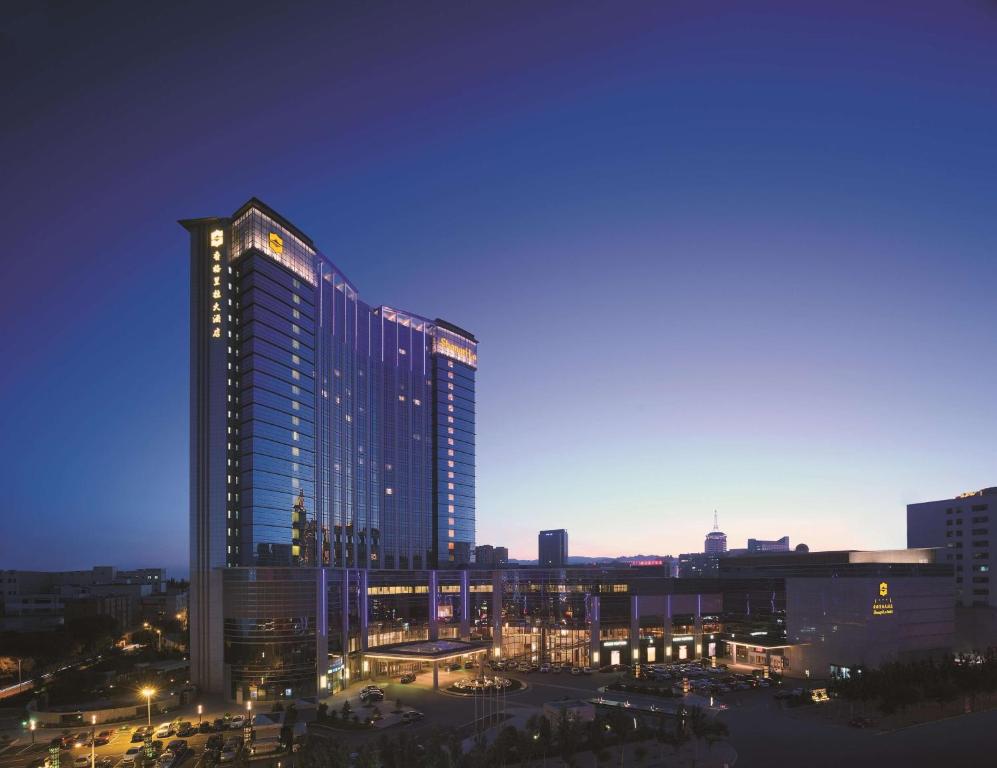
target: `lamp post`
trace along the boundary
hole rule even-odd
[[[253,740],[252,721],[252,702],[250,699],[246,704],[246,720],[244,728],[244,737],[247,744],[251,745]]]
[[[147,725],[151,727],[151,697],[155,694],[155,690],[149,687],[147,687],[142,689],[141,694],[146,697],[147,701]]]
[[[29,729],[31,733],[32,740],[32,744],[35,745],[35,739],[36,721],[32,719],[29,723]]]
[[[197,710],[198,718],[198,722],[199,730],[202,722],[203,706],[204,705],[198,704],[198,705]]]
[[[91,750],[91,768],[95,768],[95,740],[96,736],[95,731],[96,715],[91,715],[91,725],[92,725],[90,734]]]

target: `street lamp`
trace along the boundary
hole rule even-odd
[[[146,697],[147,701],[147,725],[151,727],[151,699],[155,692],[154,688],[146,687],[141,690],[141,694]]]
[[[91,715],[91,724],[92,726],[90,734],[91,748],[91,768],[95,768],[95,740],[96,736],[95,729],[96,719],[96,715]]]
[[[199,704],[198,705],[197,709],[198,719],[198,725],[200,729],[201,724],[203,709],[203,705]]]
[[[32,719],[29,724],[29,729],[31,733],[32,739],[32,744],[35,745],[35,739],[36,721]]]
[[[252,719],[252,702],[250,699],[246,704],[246,708],[247,714],[244,729],[244,738],[247,743],[252,744],[253,740]]]

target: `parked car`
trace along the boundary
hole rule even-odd
[[[113,757],[109,756],[105,756],[96,760],[96,768],[112,768],[115,761]]]
[[[114,733],[112,730],[104,730],[98,733],[98,738],[103,738],[109,740],[113,737]]]
[[[410,672],[403,674],[400,678],[400,682],[404,684],[413,683],[416,679],[416,675]]]
[[[226,729],[226,721],[222,718],[218,718],[213,721],[214,727],[216,731],[222,731]]]
[[[229,729],[240,729],[245,727],[246,721],[245,717],[240,714],[233,716],[229,722]]]
[[[224,737],[220,734],[214,734],[209,737],[206,743],[206,749],[219,750],[224,746]]]
[[[403,713],[402,718],[402,723],[407,724],[423,719],[424,715],[423,713],[416,710],[410,710]]]
[[[462,665],[458,662],[453,662],[447,666],[447,670],[452,672],[462,670]]]
[[[203,733],[211,733],[215,731],[215,728],[212,722],[206,720],[201,722],[197,729],[198,732]]]
[[[570,671],[571,675],[576,676],[583,674],[581,668],[572,666]]]
[[[361,695],[361,701],[367,703],[384,701],[384,693],[379,690],[373,690]]]
[[[160,725],[155,734],[156,738],[160,739],[169,738],[175,734],[175,729],[173,723],[171,722]]]
[[[76,747],[89,746],[89,732],[79,732],[73,739],[73,746]]]
[[[128,768],[134,765],[138,754],[141,748],[133,747],[128,749],[122,758],[122,766]]]
[[[194,736],[198,731],[192,723],[187,721],[182,721],[177,728],[177,736],[184,737]]]
[[[74,760],[73,764],[74,768],[86,768],[90,765],[90,760],[89,756],[79,755]]]
[[[471,669],[475,668],[475,663],[472,659],[468,661],[463,664],[464,668],[465,669]]]
[[[182,739],[175,739],[166,746],[166,750],[175,754],[184,752],[187,748],[187,742]]]
[[[582,669],[583,674],[587,675],[592,674],[593,670],[592,667],[588,666],[584,666]]]
[[[552,665],[551,670],[554,673],[562,673],[564,666],[560,663],[556,663]]]
[[[539,671],[542,673],[548,673],[551,671],[551,667],[549,664],[545,663],[540,665]]]

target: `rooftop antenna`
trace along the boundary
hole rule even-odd
[[[714,523],[713,530],[715,531],[719,531],[717,510],[714,510]]]

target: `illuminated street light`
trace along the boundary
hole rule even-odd
[[[31,733],[32,739],[32,744],[35,744],[35,739],[36,721],[32,719],[29,724],[29,728]]]
[[[198,723],[200,729],[203,710],[203,705],[199,704],[198,705],[197,709],[198,719]]]
[[[141,690],[141,694],[147,698],[147,725],[151,727],[151,698],[156,692],[154,688],[146,687]]]
[[[96,719],[96,715],[91,715],[91,724],[92,726],[90,734],[91,748],[91,768],[95,768],[95,742],[96,736],[95,731]]]

